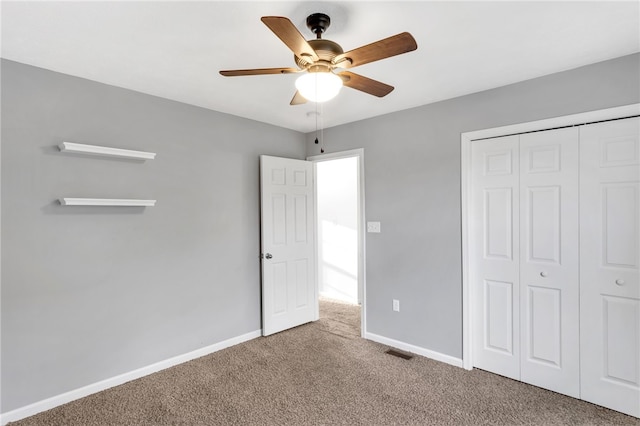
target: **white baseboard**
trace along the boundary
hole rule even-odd
[[[173,357],[135,370],[55,396],[31,404],[5,413],[0,414],[0,424],[4,425],[11,421],[16,421],[59,406],[95,393],[99,392],[171,367],[221,350],[256,338],[262,336],[262,330],[256,330],[191,352]]]
[[[370,340],[389,346],[409,352],[452,365],[461,368],[463,367],[463,363],[462,359],[454,357],[417,346],[382,336],[371,333],[366,333],[364,338]]]

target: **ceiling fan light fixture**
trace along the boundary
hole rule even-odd
[[[325,102],[335,97],[339,92],[343,85],[342,79],[333,73],[331,72],[309,72],[297,78],[295,85],[299,93],[307,100],[313,102]]]

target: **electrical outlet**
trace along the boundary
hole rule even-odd
[[[393,299],[393,311],[398,312],[400,311],[400,305],[399,300],[395,299]]]
[[[367,232],[370,233],[380,233],[381,231],[381,229],[380,222],[367,222]]]

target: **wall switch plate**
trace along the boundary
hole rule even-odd
[[[400,307],[399,300],[395,299],[393,299],[393,311],[398,312],[400,311]]]
[[[367,222],[367,232],[370,233],[380,233],[381,231],[381,227],[380,222]]]

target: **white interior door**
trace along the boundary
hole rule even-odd
[[[578,129],[574,127],[520,135],[520,305],[521,381],[575,397],[579,397],[579,312],[578,194]]]
[[[519,312],[520,308],[519,271],[519,157],[518,136],[507,136],[472,143],[472,166],[471,245],[470,268],[471,289],[475,302],[473,316],[473,366],[518,380],[520,376]]]
[[[581,398],[640,418],[640,290],[639,277],[640,255],[640,196],[639,192],[640,172],[640,122],[638,117],[585,126],[581,127],[581,202],[580,237],[581,259],[580,267],[581,283]]]
[[[315,280],[314,202],[312,162],[268,156],[260,156],[261,174],[261,216],[262,274],[262,329],[265,336],[315,320],[317,300]]]

